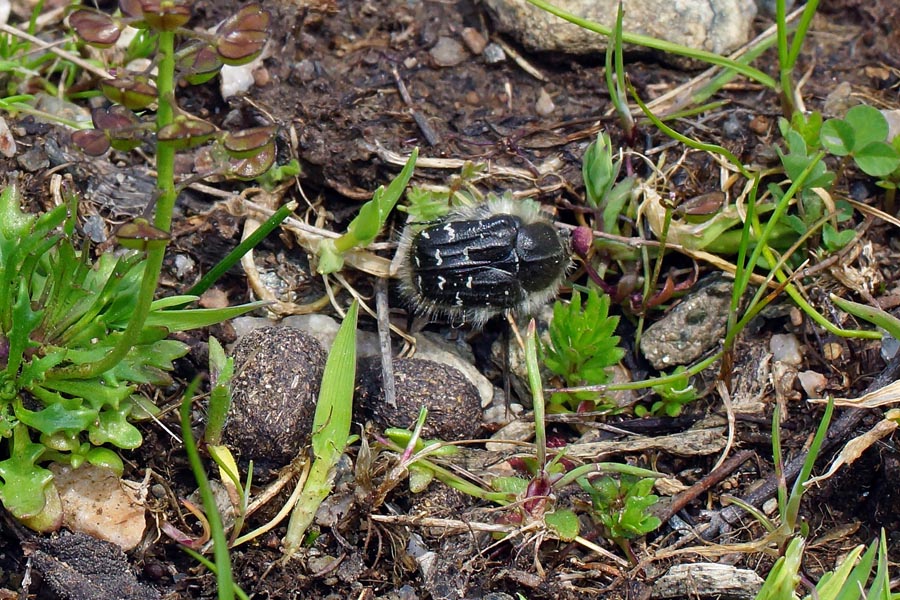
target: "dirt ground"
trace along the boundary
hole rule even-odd
[[[363,201],[400,171],[398,161],[417,146],[421,157],[448,161],[421,161],[413,181],[445,185],[466,160],[489,165],[482,188],[537,198],[563,222],[576,223],[576,206],[583,205],[582,154],[599,130],[610,133],[615,147],[628,145],[612,112],[603,77],[603,58],[520,52],[541,79],[511,59],[494,65],[469,51],[457,66],[439,67],[429,52],[442,35],[457,39],[467,26],[492,39],[491,20],[475,0],[409,2],[405,0],[320,0],[302,3],[265,3],[274,15],[273,54],[265,60],[267,83],[253,88],[247,98],[224,104],[214,84],[183,90],[182,105],[234,126],[249,126],[266,119],[280,126],[281,153],[300,159],[302,188],[289,189],[284,200],[297,199],[309,219],[327,210],[326,227],[341,231]],[[287,565],[279,562],[284,525],[232,553],[236,581],[252,598],[495,598],[649,598],[654,581],[672,565],[712,559],[672,552],[681,536],[671,520],[633,547],[640,566],[632,568],[569,544],[526,537],[495,544],[488,534],[422,528],[400,518],[405,515],[451,516],[482,524],[497,519],[489,505],[476,503],[435,483],[425,495],[410,495],[402,484],[379,503],[344,484],[335,495],[348,501],[337,526],[322,526],[319,538]],[[830,338],[785,308],[749,329],[739,340],[732,377],[733,394],[754,398],[759,410],[737,414],[733,454],[743,459],[708,479],[722,448],[676,454],[662,446],[604,453],[603,458],[652,467],[703,490],[678,506],[666,497],[659,512],[683,527],[723,516],[722,494],[753,498],[759,481],[772,480],[771,415],[777,392],[790,394],[783,441],[788,458],[801,455],[821,417],[822,408],[800,401],[799,386],[779,387],[765,367],[772,335],[792,332],[803,343],[801,370],[824,374],[826,392],[855,398],[876,381],[890,382],[898,369],[882,360],[877,343]],[[900,109],[900,8],[894,0],[823,0],[798,66],[806,109],[820,111],[839,84],[848,83],[854,97],[878,108]],[[811,531],[804,569],[814,578],[854,544],[871,541],[884,527],[891,549],[900,541],[900,505],[897,501],[900,458],[895,437],[888,437],[808,494],[802,513]],[[151,498],[151,539],[128,557],[144,589],[126,597],[140,598],[152,586],[165,598],[215,598],[215,578],[156,528],[164,518],[195,534],[198,526],[173,499],[189,496],[196,486],[182,450],[158,426],[146,424],[144,446],[126,456],[128,478],[141,481],[149,469],[163,493]],[[686,135],[725,146],[747,164],[769,164],[781,108],[773,92],[739,80],[718,96],[728,102],[702,115],[672,123]],[[216,199],[193,191],[179,205],[171,255],[189,256],[202,272],[240,241],[242,220],[214,206]],[[711,391],[676,419],[611,416],[603,423],[650,437],[696,432],[726,413],[713,386],[715,367],[698,384]],[[308,273],[304,252],[284,236],[271,236],[257,251],[257,263],[278,272],[300,298],[321,296],[321,281]],[[651,100],[695,77],[642,54],[626,64],[630,79],[644,100]],[[682,200],[721,190],[719,171],[703,153],[689,153],[667,183]],[[896,296],[898,252],[891,225],[869,222],[861,241],[871,245],[886,299]],[[0,539],[0,588],[19,590],[27,563],[11,524]],[[60,133],[33,124],[31,140],[53,139],[81,182],[104,178],[105,168],[75,156]],[[636,150],[672,164],[685,152],[649,124],[640,125]],[[830,452],[879,420],[878,411],[840,411]],[[884,193],[869,180],[852,177],[838,183],[838,193],[880,207]],[[762,528],[744,515],[723,527],[717,541],[744,542],[761,538]],[[634,348],[628,325],[622,325],[627,364],[635,381],[656,373]],[[249,299],[244,274],[234,268],[216,287],[233,304]],[[185,337],[198,351],[179,365],[178,379],[186,381],[205,368],[204,336]],[[578,438],[587,428],[558,422],[552,434],[567,442],[615,440],[618,434],[594,432]],[[213,24],[240,3],[199,1],[194,4],[197,23]],[[24,173],[20,163],[5,165],[5,172],[17,171],[30,197],[39,199],[47,183],[40,168]],[[758,553],[732,553],[721,560],[765,575],[773,560]],[[128,203],[98,198],[91,206],[108,224],[135,212]],[[166,423],[177,429],[178,388],[155,393]],[[431,570],[424,573],[407,549],[412,536],[437,554]],[[76,586],[61,597],[36,574],[29,590],[38,597],[95,598]],[[164,293],[179,292],[194,282],[170,260]],[[824,270],[806,282],[814,298],[840,285]],[[373,288],[370,276],[348,270],[347,279],[366,294]],[[777,77],[772,50],[754,64]],[[690,272],[691,261],[674,255],[668,268]],[[227,343],[235,339],[227,324],[211,332]],[[600,538],[593,540],[605,550],[624,559],[621,549]],[[551,112],[535,109],[543,93],[553,100]],[[478,361],[502,388],[499,369]],[[128,177],[145,176],[138,158]],[[465,334],[479,352],[481,333]],[[754,28],[760,32],[771,23],[759,16]],[[374,464],[373,477],[384,476],[385,464]],[[698,265],[702,275],[717,271],[711,264]],[[436,324],[428,328],[446,333],[449,328]]]

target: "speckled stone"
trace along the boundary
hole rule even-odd
[[[300,330],[289,327],[267,327],[254,330],[241,338],[234,347],[235,371],[232,388],[233,399],[222,441],[239,453],[239,461],[244,467],[250,459],[254,461],[254,480],[266,470],[278,468],[289,463],[308,442],[326,358],[326,353],[315,339]]]
[[[480,397],[475,387],[455,367],[428,360],[413,358],[409,359],[395,359],[393,364],[398,406],[392,407],[385,402],[380,361],[376,358],[360,362],[354,414],[357,421],[371,420],[382,428],[391,427],[413,428],[422,405],[427,406],[428,412],[422,434],[424,438],[437,438],[449,441],[474,438],[483,424]]]

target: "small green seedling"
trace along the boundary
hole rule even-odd
[[[648,534],[660,526],[661,522],[659,518],[648,513],[648,509],[655,505],[659,499],[652,491],[654,479],[623,475],[616,477],[607,475],[590,480],[581,477],[578,482],[591,499],[593,510],[592,517],[604,527],[604,535],[618,544],[630,555],[626,541]]]
[[[622,231],[620,218],[624,216],[632,216],[633,207],[629,206],[635,181],[635,176],[628,176],[618,180],[623,163],[621,156],[614,160],[610,136],[601,131],[586,149],[582,164],[582,174],[585,185],[586,199],[589,205],[601,211],[601,220],[597,228],[607,233],[618,235],[628,235]]]
[[[319,245],[319,258],[318,271],[322,274],[332,273],[343,268],[343,255],[355,248],[362,248],[374,241],[382,229],[389,215],[402,195],[413,173],[419,150],[415,148],[399,174],[387,187],[381,186],[374,192],[373,198],[362,206],[345,233],[336,239],[323,239]]]
[[[344,319],[332,346],[325,367],[314,419],[311,445],[313,462],[299,498],[294,506],[283,543],[285,559],[291,558],[299,549],[321,503],[332,490],[334,483],[334,469],[349,440],[356,369],[356,329],[358,310],[358,301],[354,300]]]
[[[898,594],[892,593],[885,532],[882,528],[880,538],[873,540],[868,547],[859,545],[843,556],[840,563],[835,570],[826,572],[821,576],[812,593],[804,596],[804,600],[897,600]],[[778,558],[769,572],[763,585],[755,596],[755,600],[791,600],[798,598],[797,590],[809,588],[807,584],[801,585],[800,568],[803,562],[805,539],[796,536],[789,543],[783,555]],[[876,572],[872,576],[873,566]],[[867,586],[871,576],[871,584]]]
[[[635,407],[635,415],[641,417],[647,415],[665,415],[671,417],[676,417],[680,415],[685,405],[696,400],[700,397],[698,390],[694,387],[684,366],[678,366],[670,375],[676,377],[672,380],[667,379],[665,383],[652,386],[651,389],[660,397],[649,406],[639,405]],[[664,372],[662,377],[668,377]]]
[[[624,355],[624,350],[619,347],[620,338],[614,334],[620,317],[609,315],[610,301],[608,296],[599,294],[594,288],[587,293],[587,298],[582,308],[582,295],[575,291],[568,305],[558,300],[554,306],[554,317],[549,327],[550,344],[543,347],[543,361],[547,368],[560,377],[566,387],[600,385],[608,382],[610,378],[610,368],[619,362]],[[596,392],[564,392],[553,394],[550,400],[550,411],[577,410],[583,402],[602,406],[602,400]]]

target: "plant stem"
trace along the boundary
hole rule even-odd
[[[154,222],[155,226],[165,232],[169,232],[176,197],[174,168],[175,156],[174,142],[158,140],[156,161],[157,174],[158,202]],[[158,97],[157,132],[173,122],[174,116],[174,75],[175,65],[173,32],[161,31],[159,35],[159,58],[157,82]],[[163,247],[159,252],[165,252]]]
[[[545,405],[543,389],[537,357],[537,338],[535,322],[533,318],[528,325],[525,343],[525,352],[528,380],[532,396],[535,427],[535,438],[536,458],[540,472],[544,473],[546,466],[546,436]]]
[[[150,243],[148,249],[140,290],[132,316],[114,348],[98,361],[55,369],[47,373],[47,379],[87,379],[95,377],[113,368],[125,358],[137,342],[151,309],[163,263],[166,247],[166,243]],[[176,196],[174,167],[175,149],[172,142],[157,141],[157,181],[158,197],[154,222],[155,226],[166,233],[170,230]],[[175,37],[173,32],[160,31],[158,40],[159,58],[157,84],[158,96],[157,131],[171,123],[174,117],[174,80],[175,68],[174,49]]]

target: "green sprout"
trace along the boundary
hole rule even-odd
[[[623,163],[621,158],[614,160],[611,141],[608,134],[600,132],[595,140],[590,143],[583,158],[582,169],[586,198],[589,205],[600,210],[602,219],[598,228],[607,233],[618,235],[624,235],[621,229],[620,217],[629,214],[629,203],[635,182],[635,176],[628,176],[618,180]]]
[[[362,206],[345,233],[336,239],[323,239],[318,246],[319,258],[318,271],[323,274],[331,273],[340,270],[343,266],[344,254],[356,248],[362,248],[374,241],[382,229],[388,217],[403,193],[413,173],[419,150],[416,148],[399,174],[387,187],[381,186],[374,192],[373,198]]]
[[[349,440],[356,367],[356,329],[358,310],[358,301],[354,300],[344,319],[332,346],[324,370],[321,388],[314,417],[311,444],[313,462],[299,498],[294,506],[283,543],[285,558],[289,559],[298,551],[321,503],[332,490],[334,483],[334,469]]]
[[[583,490],[590,496],[592,504],[592,516],[603,528],[605,537],[615,542],[633,559],[633,555],[628,545],[628,540],[644,536],[658,528],[661,523],[659,518],[647,512],[659,499],[652,491],[654,478],[641,478],[626,474],[616,477],[607,475],[590,480],[586,477],[577,479]]]
[[[690,378],[684,366],[678,366],[670,375],[675,377],[662,383],[651,386],[652,391],[658,395],[659,399],[654,401],[650,406],[639,405],[635,407],[635,415],[641,417],[647,415],[665,415],[671,417],[676,417],[680,415],[685,405],[699,398],[700,394],[690,381]],[[663,372],[664,377],[668,376]]]
[[[566,387],[601,385],[610,380],[610,368],[619,362],[624,355],[624,350],[619,347],[620,338],[614,334],[620,317],[608,315],[610,300],[608,296],[599,294],[595,289],[590,289],[583,307],[581,294],[574,292],[568,305],[558,300],[554,306],[554,316],[549,328],[550,344],[543,347],[543,360],[546,367],[561,378]],[[559,392],[552,395],[550,402],[550,411],[577,410],[581,403],[603,404],[597,392]]]

